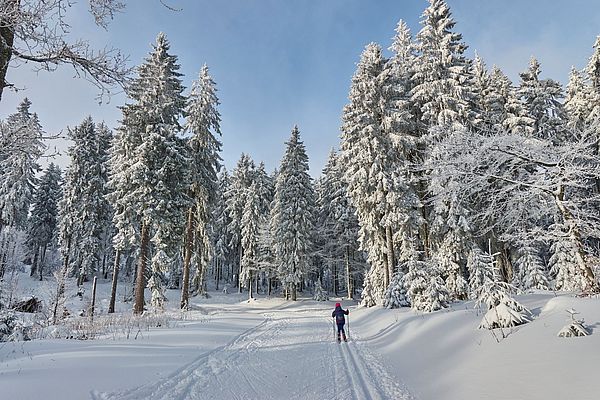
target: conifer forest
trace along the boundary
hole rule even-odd
[[[469,50],[447,0],[425,0],[418,31],[400,19],[388,42],[366,44],[347,83],[347,100],[340,113],[339,139],[320,171],[311,170],[301,121],[291,121],[274,149],[284,148],[274,169],[244,151],[230,169],[223,158],[224,121],[230,117],[222,110],[218,84],[209,65],[186,65],[198,71],[191,85],[185,87],[181,54],[176,54],[168,32],[159,32],[142,61],[133,68],[117,49],[94,50],[86,41],[69,42],[68,30],[53,29],[71,8],[64,1],[0,0],[0,96],[15,89],[10,73],[33,64],[48,72],[66,64],[104,93],[116,85],[123,88],[127,100],[118,106],[120,119],[114,127],[90,114],[58,134],[47,131],[36,110],[36,99],[19,90],[20,104],[0,121],[0,342],[77,336],[72,320],[145,321],[146,326],[162,326],[174,315],[201,315],[213,319],[210,302],[228,298],[255,307],[274,299],[289,307],[325,304],[324,318],[329,316],[330,299],[352,306],[350,315],[356,320],[356,346],[339,360],[355,357],[349,392],[329,392],[327,384],[297,398],[444,398],[442,390],[421,389],[419,378],[406,371],[406,387],[381,382],[399,382],[375,367],[377,355],[402,345],[400,332],[369,354],[367,347],[388,328],[370,332],[364,314],[383,327],[383,318],[419,332],[410,316],[435,321],[464,309],[477,310],[474,322],[437,322],[445,335],[461,332],[464,324],[493,343],[514,340],[553,307],[572,316],[557,336],[588,336],[598,329],[575,317],[579,308],[594,322],[588,302],[597,301],[600,289],[600,36],[589,38],[588,64],[565,77],[545,78],[540,61],[533,56],[514,81],[502,70]],[[187,394],[169,396],[165,386],[141,386],[137,392],[92,392],[93,399],[166,398],[239,398],[195,380]],[[117,13],[127,13],[127,1],[89,0],[89,12],[103,29]],[[275,398],[283,393],[263,383],[244,389],[248,398]],[[56,140],[68,140],[68,166],[57,163],[53,149]],[[511,398],[495,392],[496,397],[462,391],[453,398]],[[78,317],[70,306],[75,298],[87,303]],[[19,288],[25,279],[32,291],[27,302]],[[412,354],[405,350],[388,365],[397,365]],[[249,330],[243,338],[260,342],[258,331]],[[33,308],[39,317],[23,317],[26,307]],[[240,352],[223,363],[242,363]],[[277,318],[264,311],[266,326]],[[323,334],[332,336],[329,318]],[[519,388],[528,399],[535,391]],[[165,1],[164,12],[177,8]],[[191,366],[210,365],[210,358]],[[588,398],[586,391],[570,398]]]

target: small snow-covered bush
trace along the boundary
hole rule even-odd
[[[0,342],[15,341],[22,341],[31,340],[30,336],[31,326],[18,318],[14,312],[9,311],[0,313]]]
[[[390,309],[411,306],[407,298],[406,290],[404,286],[404,274],[400,271],[393,274],[392,280],[385,293],[384,296],[383,306]]]
[[[449,298],[448,291],[440,274],[440,271],[437,265],[415,260],[408,262],[408,272],[404,277],[404,286],[407,292],[407,296],[413,309],[417,311],[432,312],[447,307]]]
[[[578,313],[574,309],[566,310],[570,315],[569,323],[560,330],[557,335],[559,337],[574,337],[587,336],[591,333],[584,327],[584,320],[582,319],[579,320],[574,318]]]
[[[477,301],[477,305],[485,304],[487,307],[487,311],[480,324],[479,328],[491,329],[512,327],[530,322],[530,318],[531,312],[508,294],[516,288],[504,282],[495,282],[488,279],[481,289],[480,296]]]
[[[327,291],[322,288],[321,281],[322,280],[318,279],[315,284],[314,290],[313,299],[319,301],[327,301],[328,299],[328,295]]]

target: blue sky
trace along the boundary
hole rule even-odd
[[[142,61],[159,31],[164,31],[171,42],[171,52],[179,57],[187,88],[206,62],[218,86],[221,103],[224,164],[231,170],[242,152],[247,152],[257,161],[265,161],[268,169],[276,168],[283,154],[284,146],[294,124],[298,124],[308,151],[312,175],[317,176],[324,164],[330,148],[338,145],[341,110],[346,103],[350,81],[360,54],[365,45],[373,41],[389,47],[398,19],[406,20],[415,35],[420,28],[419,19],[428,2],[420,0],[166,0],[167,4],[183,10],[178,12],[169,11],[156,0],[128,0],[126,10],[117,16],[107,32],[95,27],[90,16],[80,6],[71,10],[73,37],[89,38],[97,47],[114,46],[129,54],[132,65]],[[489,66],[497,64],[516,82],[519,71],[526,68],[532,54],[541,61],[542,75],[566,83],[571,65],[582,68],[591,54],[596,35],[600,34],[600,4],[595,0],[510,0],[496,1],[448,0],[457,24],[456,30],[463,34],[470,56],[476,49]],[[120,115],[117,107],[126,101],[124,94],[115,94],[108,104],[99,105],[95,99],[98,90],[84,80],[73,79],[73,70],[65,68],[53,73],[31,71],[29,64],[9,70],[7,78],[18,86],[27,88],[17,93],[5,91],[0,107],[0,119],[13,112],[24,96],[29,97],[47,132],[53,133],[77,124],[88,114],[116,128]],[[65,142],[57,141],[49,144],[64,150]],[[63,156],[57,161],[64,166],[67,162]]]

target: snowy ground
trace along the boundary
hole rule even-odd
[[[357,308],[352,302],[343,304],[351,307],[350,343],[334,343],[330,316],[334,301],[322,302],[303,300],[295,303],[263,298],[247,303],[240,295],[213,293],[211,299],[194,299],[194,310],[185,314],[169,313],[170,321],[162,326],[132,332],[127,340],[121,333],[94,340],[49,339],[0,344],[0,392],[5,399],[61,399],[282,399],[558,399],[597,400],[600,382],[596,377],[600,360],[600,299],[581,299],[566,295],[556,297],[548,293],[522,296],[518,299],[533,310],[534,322],[514,329],[495,332],[500,344],[489,331],[476,329],[481,317],[470,302],[455,304],[452,309],[430,314],[417,314],[407,309],[393,310]],[[559,338],[555,335],[566,322],[565,308],[578,309],[593,334],[583,338]],[[108,289],[108,283],[101,283],[99,292],[102,296]],[[170,306],[176,306],[177,292],[172,292]]]

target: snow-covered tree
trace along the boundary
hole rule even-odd
[[[69,148],[68,152],[71,162],[66,171],[65,176],[64,195],[60,203],[60,216],[61,246],[63,257],[68,258],[68,273],[77,275],[79,285],[100,270],[107,251],[107,237],[112,232],[111,215],[111,208],[105,197],[107,190],[107,167],[110,132],[105,126],[95,124],[91,117],[87,117],[79,126],[68,130],[68,135],[73,143]],[[77,243],[76,247],[69,244]]]
[[[217,174],[221,164],[220,150],[221,144],[217,137],[221,135],[220,126],[221,119],[218,109],[219,101],[216,94],[216,85],[209,73],[208,68],[205,64],[201,70],[198,80],[193,83],[186,110],[186,130],[191,136],[188,142],[190,162],[190,191],[194,206],[188,211],[187,238],[193,238],[193,242],[186,242],[181,304],[181,308],[187,308],[188,300],[188,289],[190,273],[190,262],[193,256],[196,261],[196,272],[195,287],[197,292],[203,285],[203,278],[208,267],[209,257],[213,250],[209,234],[209,220],[216,200],[215,195],[218,183]]]
[[[229,224],[228,229],[231,235],[231,239],[229,245],[230,249],[234,252],[236,261],[236,282],[241,292],[241,282],[240,278],[241,266],[241,260],[243,253],[243,248],[241,244],[241,237],[243,208],[246,201],[246,197],[247,191],[251,185],[254,178],[255,166],[254,162],[249,155],[243,153],[240,158],[235,168],[233,169],[229,188],[225,194]]]
[[[33,256],[30,276],[37,274],[41,280],[43,279],[44,267],[46,263],[46,255],[50,247],[56,245],[58,208],[58,204],[62,194],[61,189],[62,178],[60,169],[54,164],[50,163],[41,177],[33,199],[30,217],[28,223],[26,242]]]
[[[408,271],[403,278],[408,300],[412,308],[417,311],[432,312],[446,307],[450,298],[441,276],[439,267],[433,263],[414,260],[407,262],[406,267]]]
[[[31,103],[26,97],[19,105],[16,113],[9,116],[4,122],[0,121],[0,233],[5,226],[13,226],[23,230],[26,222],[36,183],[36,174],[40,169],[38,161],[45,149],[42,139],[43,132],[37,114],[30,112]]]
[[[556,142],[564,140],[566,137],[564,109],[560,101],[563,97],[561,85],[556,81],[549,79],[540,79],[539,77],[541,70],[539,62],[532,56],[528,69],[520,74],[521,82],[517,91],[518,96],[523,103],[529,117],[534,120],[533,129],[533,136],[541,139],[548,139]]]
[[[117,137],[118,143],[115,147],[117,155],[113,157],[112,174],[113,200],[119,232],[117,239],[123,245],[129,241],[131,233],[136,231],[136,225],[140,225],[139,238],[133,242],[139,249],[139,261],[137,273],[134,313],[143,313],[145,278],[147,259],[152,245],[152,271],[154,275],[167,271],[179,252],[185,224],[185,212],[191,204],[187,192],[189,163],[184,141],[177,136],[182,130],[178,120],[184,113],[186,101],[182,94],[183,90],[176,56],[169,54],[170,45],[165,35],[160,33],[150,54],[138,69],[138,76],[131,84],[127,93],[132,102],[124,106],[122,124]]]
[[[317,301],[326,301],[328,300],[327,291],[323,289],[321,282],[321,281],[320,277],[315,283],[313,294],[313,299]]]
[[[348,186],[348,195],[355,208],[360,226],[359,237],[361,247],[367,254],[372,271],[365,276],[365,285],[369,285],[377,303],[382,299],[396,264],[393,239],[395,233],[400,231],[408,210],[414,210],[418,202],[415,196],[411,197],[404,177],[400,168],[399,153],[395,152],[391,137],[383,124],[384,117],[381,105],[385,99],[382,95],[381,78],[384,67],[384,61],[380,46],[370,43],[363,52],[352,80],[350,92],[350,103],[344,107],[340,158],[344,171],[344,180]],[[367,302],[363,296],[363,304],[371,306]]]
[[[410,306],[410,303],[407,298],[407,292],[404,281],[404,273],[401,271],[397,271],[393,276],[390,284],[386,290],[384,295],[383,306],[390,309]]]
[[[253,297],[252,293],[253,279],[256,279],[258,267],[258,253],[259,227],[261,222],[260,205],[260,200],[257,182],[253,182],[248,190],[242,216],[242,232],[241,243],[243,248],[243,252],[241,262],[241,267],[240,280],[242,285],[248,288],[249,296],[251,299]]]
[[[499,280],[494,274],[494,261],[492,256],[485,252],[481,251],[477,245],[470,251],[467,263],[467,269],[469,272],[469,277],[470,299],[476,299],[480,297],[484,287],[488,281]]]
[[[568,247],[574,251],[573,261],[577,266],[578,274],[583,280],[577,285],[581,291],[597,290],[598,285],[591,263],[594,249],[587,246],[588,240],[600,237],[596,198],[588,194],[593,190],[600,160],[595,153],[595,141],[587,137],[558,146],[549,141],[515,135],[499,135],[492,137],[484,137],[475,133],[464,133],[463,135],[450,137],[443,145],[448,157],[441,164],[446,164],[449,170],[455,169],[460,174],[462,183],[458,188],[458,198],[482,203],[473,218],[478,221],[479,234],[484,235],[496,229],[500,240],[519,243],[530,240],[553,242],[560,238],[570,243]]]
[[[589,87],[587,85],[581,72],[572,67],[566,91],[566,95],[564,103],[564,109],[567,114],[567,121],[566,126],[570,131],[579,136],[587,129],[588,119],[592,111],[593,103]]]
[[[279,172],[277,176],[273,206],[271,213],[271,227],[273,238],[279,279],[285,287],[286,298],[296,301],[298,286],[307,272],[311,269],[310,260],[312,249],[312,236],[314,232],[315,200],[314,190],[308,170],[308,160],[304,144],[300,139],[298,127],[293,128],[290,139],[286,143],[286,150],[280,165]]]
[[[364,270],[365,266],[358,248],[358,222],[355,211],[348,197],[346,184],[343,179],[344,172],[343,165],[340,161],[338,153],[332,150],[316,186],[318,210],[317,223],[318,237],[322,251],[322,255],[331,268],[333,292],[336,296],[340,285],[341,277],[345,276],[345,284],[349,299],[353,294],[353,286],[357,276]]]
[[[60,65],[70,65],[76,70],[76,76],[86,77],[105,94],[112,87],[116,85],[122,86],[126,83],[129,70],[126,64],[127,59],[116,49],[106,48],[98,50],[93,49],[88,41],[81,39],[73,39],[69,20],[78,14],[69,15],[68,10],[72,4],[62,1],[16,0],[3,0],[0,9],[0,19],[2,27],[0,34],[0,101],[4,88],[16,86],[7,75],[8,71],[28,63],[36,66],[35,68],[53,71]],[[122,0],[89,0],[89,10],[98,26],[106,28],[112,17],[126,6]]]
[[[536,248],[530,245],[524,245],[519,251],[519,257],[515,263],[514,267],[515,271],[513,274],[512,284],[518,288],[527,289],[536,289],[547,290],[549,286],[544,266]]]
[[[447,126],[455,122],[466,124],[472,119],[472,109],[470,104],[473,94],[469,85],[469,61],[463,56],[467,47],[462,41],[462,34],[453,31],[456,24],[452,17],[450,9],[444,0],[429,0],[429,5],[423,13],[421,23],[423,27],[416,37],[418,55],[415,62],[415,69],[413,77],[414,87],[412,91],[412,99],[419,107],[419,119],[426,129],[433,126]],[[438,135],[442,132],[430,132],[431,140],[436,141]]]
[[[231,241],[231,236],[229,231],[230,221],[227,211],[227,204],[225,195],[229,189],[230,183],[230,177],[224,166],[218,176],[218,180],[216,196],[216,202],[212,212],[212,226],[211,230],[213,237],[214,259],[213,257],[216,286],[218,290],[220,280],[224,278],[228,280],[232,277],[229,274],[229,268],[233,262],[231,251],[229,245]]]

